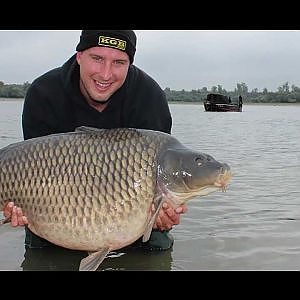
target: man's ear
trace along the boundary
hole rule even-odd
[[[76,55],[76,59],[78,64],[80,64],[80,63],[82,52],[77,52]]]

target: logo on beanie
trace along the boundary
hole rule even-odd
[[[120,39],[109,37],[103,36],[99,36],[98,46],[103,46],[110,47],[122,50],[123,51],[125,51],[126,47],[126,41]]]

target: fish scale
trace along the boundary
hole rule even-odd
[[[16,205],[22,208],[23,214],[27,217],[29,230],[53,243],[66,248],[99,253],[99,255],[90,255],[84,264],[93,269],[102,261],[107,252],[127,246],[143,235],[144,242],[148,239],[157,214],[162,204],[162,193],[166,194],[177,206],[198,193],[206,194],[226,186],[231,177],[229,166],[216,161],[211,157],[199,152],[194,152],[184,146],[174,137],[165,133],[149,130],[124,128],[110,129],[99,129],[83,127],[73,132],[56,134],[35,138],[10,145],[0,150],[0,210],[9,201],[14,201]],[[97,258],[97,262],[89,263]],[[198,163],[202,158],[203,164]],[[187,161],[187,170],[184,165]],[[189,179],[185,174],[190,174]]]

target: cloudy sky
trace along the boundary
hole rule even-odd
[[[227,90],[233,90],[238,82],[245,82],[251,90],[257,87],[261,92],[264,87],[271,91],[276,91],[278,87],[288,81],[290,85],[294,84],[300,88],[300,30],[294,30],[166,30],[135,30],[138,40],[135,64],[150,75],[164,88],[168,87],[175,90],[190,90],[205,87],[210,88],[214,85],[220,85]],[[45,31],[41,30],[29,31],[9,31],[1,30],[0,35],[0,81],[7,83],[23,83],[27,81],[31,82],[38,76],[55,67],[62,65],[75,51],[76,46],[79,40],[80,30],[64,31]]]

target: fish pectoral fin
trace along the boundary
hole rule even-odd
[[[109,253],[110,249],[109,247],[105,247],[96,252],[94,252],[90,254],[85,258],[81,260],[79,268],[79,271],[93,271],[97,270],[98,267],[105,258],[108,253]]]
[[[154,203],[155,211],[149,222],[146,227],[145,231],[143,235],[142,242],[146,242],[149,240],[152,230],[154,223],[160,210],[162,206],[163,201],[162,201],[163,199],[162,195],[156,197]]]
[[[145,231],[143,235],[142,242],[147,242],[149,240],[152,230],[152,226],[153,228],[154,221],[152,222],[153,223],[149,222]]]

